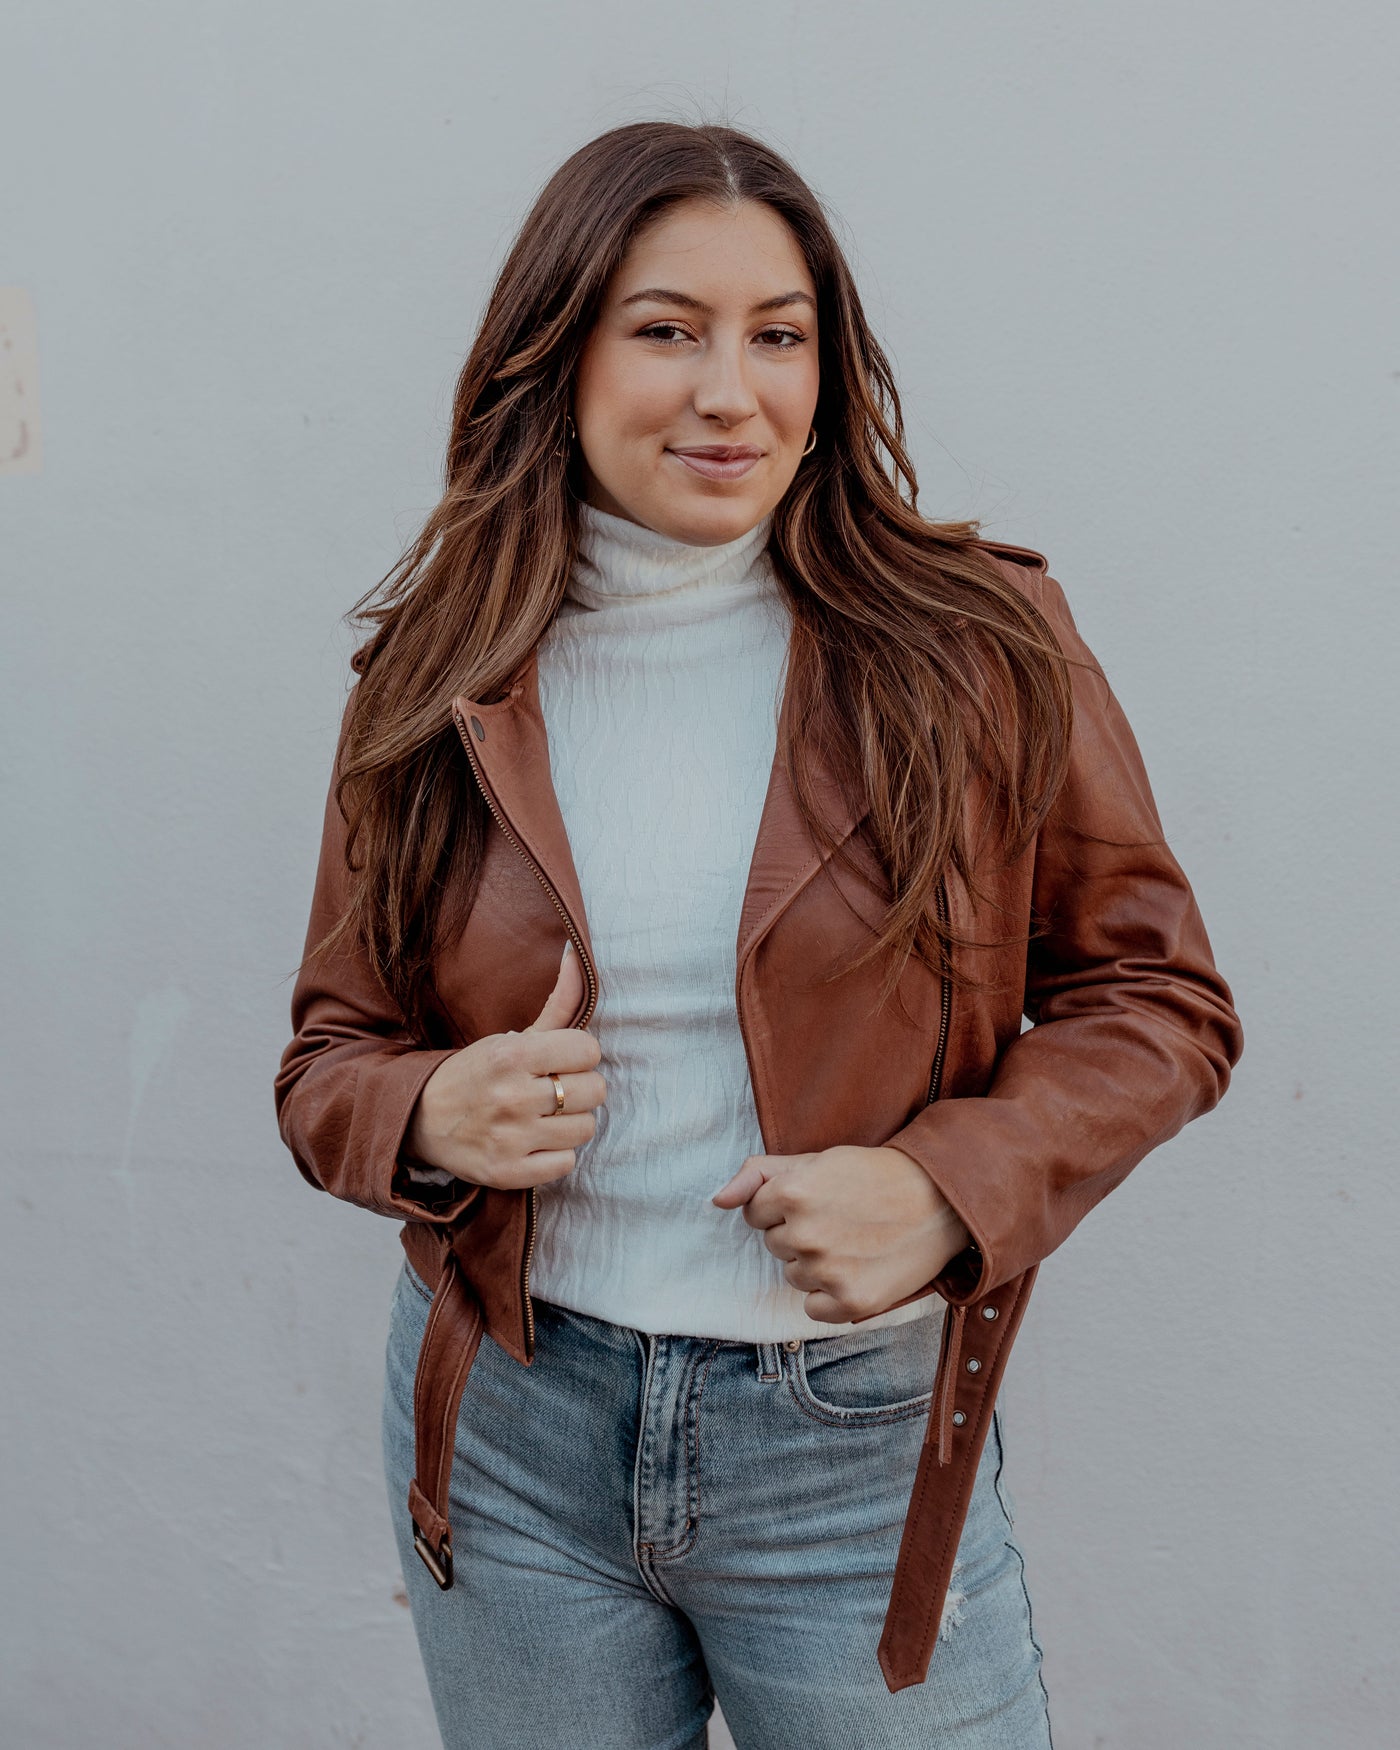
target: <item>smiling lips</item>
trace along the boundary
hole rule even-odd
[[[722,480],[736,480],[746,475],[760,458],[763,452],[751,445],[713,445],[673,449],[669,452],[693,471],[711,479]]]

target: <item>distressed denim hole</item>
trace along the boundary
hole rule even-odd
[[[946,1640],[950,1638],[952,1630],[960,1625],[967,1599],[961,1583],[962,1562],[955,1558],[940,1618],[939,1639]]]

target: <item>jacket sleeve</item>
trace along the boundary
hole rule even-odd
[[[438,1185],[403,1156],[404,1138],[419,1091],[452,1050],[425,1048],[407,1029],[402,1013],[386,993],[363,950],[343,943],[330,953],[304,961],[293,990],[291,1013],[294,1035],[283,1054],[275,1082],[275,1103],[280,1133],[304,1178],[312,1185],[342,1199],[393,1218],[446,1224],[456,1220],[478,1195],[481,1188],[458,1180]],[[307,955],[343,914],[348,897],[344,822],[336,801],[334,774],[327,802],[306,942]]]
[[[1023,1009],[1033,1024],[1001,1052],[985,1096],[937,1100],[886,1141],[921,1164],[967,1226],[976,1247],[955,1259],[934,1285],[954,1305],[981,1298],[1049,1255],[1148,1152],[1218,1102],[1242,1051],[1242,1033],[1229,988],[1217,971],[1201,916],[1184,874],[1167,847],[1136,739],[1101,670],[1078,634],[1059,583],[1041,573],[1030,590],[1068,655],[1091,666],[1072,668],[1075,713],[1068,770],[1034,848],[1032,914],[1047,928],[1028,945]]]

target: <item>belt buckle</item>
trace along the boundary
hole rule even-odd
[[[435,1551],[415,1521],[413,1537],[414,1547],[440,1589],[447,1590],[453,1586],[453,1561],[450,1537],[444,1534],[439,1550]]]

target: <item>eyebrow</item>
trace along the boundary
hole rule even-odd
[[[713,307],[688,294],[664,288],[648,288],[631,294],[620,302],[622,307],[645,301],[671,304],[703,314],[714,314]],[[750,314],[774,310],[803,302],[816,309],[815,300],[804,291],[794,290],[763,300],[751,306]]]

